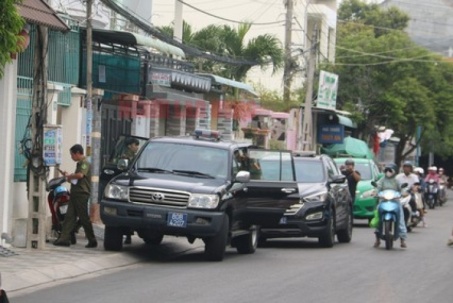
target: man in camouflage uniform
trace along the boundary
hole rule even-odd
[[[70,148],[71,159],[77,162],[75,173],[70,174],[64,171],[63,173],[67,180],[71,185],[70,191],[71,195],[70,200],[60,236],[53,244],[57,246],[68,246],[71,244],[70,240],[71,234],[76,226],[77,217],[79,218],[89,243],[84,247],[89,248],[93,248],[97,247],[97,241],[93,231],[93,227],[88,214],[88,201],[90,197],[91,189],[91,173],[90,164],[85,157],[83,148],[79,143]]]

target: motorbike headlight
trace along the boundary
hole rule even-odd
[[[372,189],[365,191],[361,196],[361,198],[365,198],[376,197],[377,193],[376,189]]]
[[[213,209],[217,207],[220,199],[218,195],[198,194],[191,194],[190,198],[189,199],[188,207],[193,208],[198,208]]]
[[[129,200],[129,187],[112,184],[108,184],[105,189],[104,193],[104,197],[111,199],[122,200]]]
[[[303,197],[303,200],[307,202],[322,202],[326,200],[327,196],[327,191],[322,191],[324,192],[321,192],[307,196]]]

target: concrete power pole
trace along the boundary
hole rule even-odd
[[[87,151],[87,155],[91,156],[91,198],[90,217],[93,222],[97,222],[100,220],[99,211],[98,195],[99,179],[100,155],[100,143],[101,133],[99,100],[97,98],[93,99],[92,74],[92,44],[93,46],[92,37],[92,12],[93,0],[87,0],[87,17],[86,56],[87,72],[86,76],[87,94],[86,98],[87,116],[87,134],[86,138]]]
[[[286,12],[285,35],[285,51],[284,64],[283,83],[284,87],[283,92],[283,99],[285,103],[290,103],[291,83],[291,78],[292,60],[291,55],[292,33],[293,9],[294,4],[292,0],[286,0]]]
[[[47,209],[45,184],[47,175],[42,156],[43,154],[43,127],[47,121],[47,79],[48,63],[47,59],[48,41],[48,28],[43,26],[37,26],[34,60],[33,92],[32,109],[32,116],[30,121],[31,129],[31,136],[33,144],[30,167],[28,188],[29,206],[29,213],[27,225],[27,248],[43,249],[45,245],[46,235],[46,209]]]
[[[315,26],[312,39],[312,43],[307,68],[308,72],[306,86],[307,87],[303,113],[302,117],[302,107],[300,111],[300,116],[302,119],[302,125],[301,129],[302,133],[301,140],[301,146],[303,151],[308,151],[313,150],[313,136],[312,113],[312,106],[313,84],[313,80],[315,71],[315,67],[318,46],[317,35],[317,26]]]
[[[174,32],[173,37],[176,41],[181,42],[182,42],[183,34],[183,5],[179,0],[175,0],[175,5],[174,28]]]

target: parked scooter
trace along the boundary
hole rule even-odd
[[[434,179],[429,179],[427,185],[426,183],[425,192],[426,202],[428,206],[430,209],[434,209],[437,203],[438,187],[437,181],[436,183]]]
[[[50,180],[47,185],[45,189],[49,192],[47,198],[49,207],[51,211],[52,217],[52,235],[57,239],[62,230],[62,223],[64,220],[68,207],[70,196],[68,189],[64,186],[62,184],[66,181],[65,177],[58,177]]]

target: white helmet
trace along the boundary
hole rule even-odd
[[[414,173],[418,173],[422,175],[424,174],[424,169],[420,167],[416,167],[415,169],[414,167]]]
[[[427,169],[430,171],[436,171],[437,173],[437,167],[436,166],[432,166]]]

